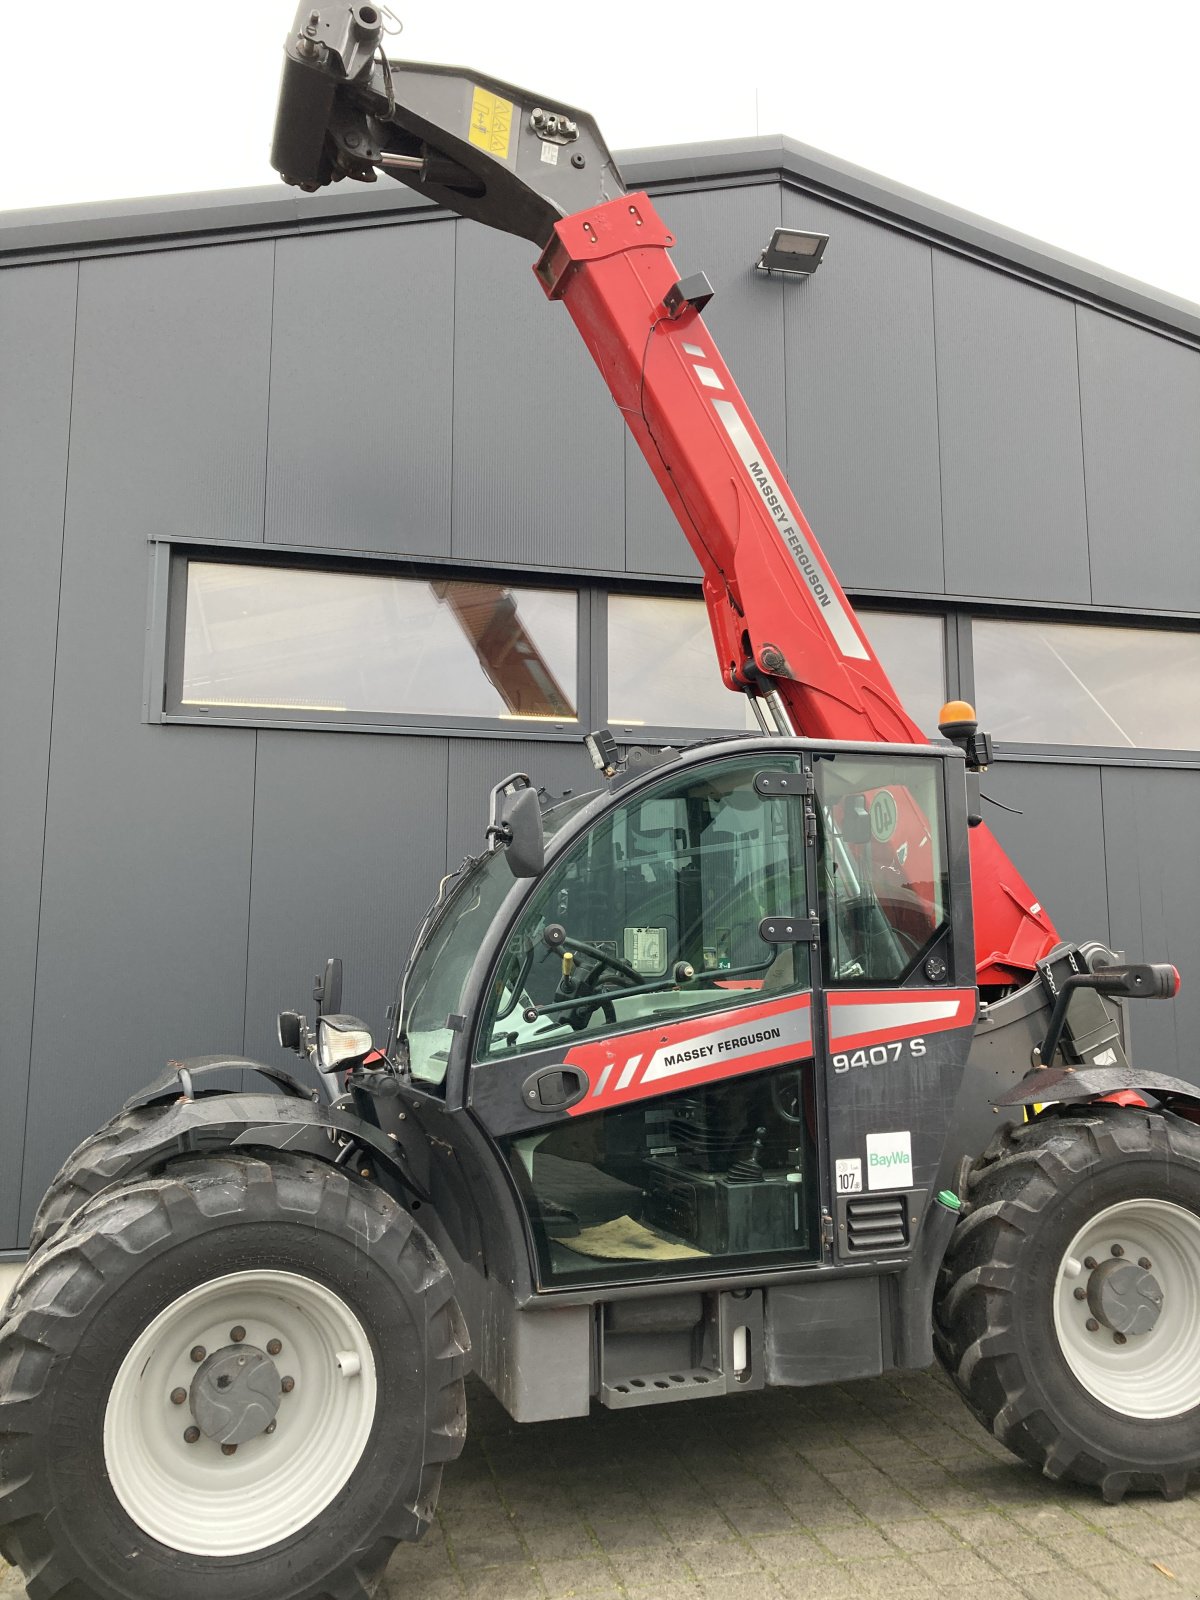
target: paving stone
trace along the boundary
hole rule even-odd
[[[661,1528],[647,1517],[634,1517],[610,1519],[606,1516],[590,1515],[588,1522],[598,1544],[609,1555],[619,1551],[651,1549],[669,1544],[667,1536]]]
[[[762,1573],[763,1565],[756,1551],[748,1544],[738,1541],[726,1541],[717,1543],[693,1543],[680,1546],[678,1552],[686,1566],[697,1579],[707,1581],[714,1578],[749,1573]]]
[[[961,1594],[973,1593],[977,1584],[993,1581],[996,1575],[993,1569],[977,1556],[964,1548],[956,1551],[941,1551],[913,1554],[910,1559],[916,1567],[935,1583],[942,1586],[957,1585]]]
[[[926,1515],[910,1521],[883,1522],[878,1525],[879,1530],[894,1546],[907,1553],[923,1552],[927,1553],[961,1548],[961,1541],[954,1530],[931,1516]]]
[[[1116,1600],[1152,1600],[1156,1597],[1171,1595],[1178,1598],[1181,1586],[1177,1577],[1171,1578],[1154,1567],[1149,1561],[1108,1559],[1093,1575],[1099,1592]]]
[[[683,1552],[670,1546],[663,1549],[612,1553],[610,1559],[612,1569],[618,1580],[627,1586],[632,1585],[649,1588],[668,1583],[690,1583],[694,1576]]]
[[[977,1546],[978,1553],[985,1559],[1003,1576],[1017,1581],[1026,1575],[1069,1570],[1063,1557],[1051,1546],[1035,1539],[1023,1538],[1014,1531],[1014,1536],[1004,1543],[992,1542]]]
[[[568,1597],[589,1594],[597,1588],[612,1588],[617,1580],[614,1570],[605,1559],[598,1557],[540,1561],[537,1568],[549,1600],[564,1600]]]
[[[626,1584],[625,1593],[633,1600],[702,1600],[704,1592],[696,1580],[669,1580],[659,1582],[649,1587],[633,1584]],[[583,1600],[592,1600],[592,1596],[586,1596]]]
[[[783,1600],[785,1592],[774,1579],[763,1573],[737,1574],[701,1581],[699,1587],[700,1593],[707,1600]]]
[[[1010,1519],[997,1511],[964,1511],[949,1509],[938,1512],[938,1517],[957,1541],[970,1546],[1002,1543],[1022,1537],[1022,1530]]]
[[[542,1600],[544,1590],[536,1568],[528,1564],[506,1564],[468,1573],[465,1577],[468,1600],[536,1600]]]
[[[419,1594],[422,1600],[463,1600],[467,1592],[464,1582],[454,1572],[447,1572],[437,1576],[422,1576],[415,1585],[409,1574],[394,1575],[390,1563],[377,1593],[377,1600],[413,1600],[414,1594]],[[24,1595],[24,1589],[13,1589],[13,1595]],[[0,1596],[5,1596],[9,1593],[0,1584]],[[540,1594],[540,1589],[533,1593]]]
[[[819,1536],[821,1543],[835,1559],[846,1561],[857,1561],[882,1558],[893,1553],[882,1533],[867,1524],[853,1527],[825,1529]]]
[[[1092,1581],[1081,1573],[1061,1570],[1054,1572],[1027,1576],[1021,1580],[1020,1591],[1029,1600],[1098,1600],[1100,1592]],[[1185,1600],[1182,1595],[1176,1600]]]

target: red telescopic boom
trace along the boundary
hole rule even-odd
[[[644,193],[628,194],[592,117],[463,69],[383,60],[378,12],[372,6],[304,4],[289,38],[271,161],[288,181],[311,190],[344,176],[372,182],[380,169],[448,209],[532,241],[543,250],[534,270],[549,298],[563,301],[697,556],[720,669],[728,687],[766,702],[780,730],[809,738],[914,743],[928,742],[901,704],[699,314],[711,291],[679,281],[667,251],[675,240]],[[978,983],[1006,988],[1026,982],[1059,939],[1052,923],[984,823],[970,830]]]

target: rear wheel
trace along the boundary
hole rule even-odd
[[[406,1213],[381,1191],[319,1163],[286,1157],[187,1160],[157,1177],[117,1186],[92,1201],[30,1262],[0,1329],[0,1550],[25,1571],[32,1596],[120,1600],[359,1600],[368,1594],[396,1541],[418,1538],[433,1514],[443,1463],[459,1454],[466,1429],[462,1377],[466,1339],[446,1267]]]
[[[952,1237],[938,1297],[939,1353],[971,1409],[1008,1447],[1048,1475],[1098,1487],[1107,1500],[1119,1500],[1128,1490],[1156,1490],[1172,1498],[1200,1476],[1200,1128],[1168,1114],[1097,1105],[1069,1113],[1055,1112],[999,1134],[970,1175],[969,1212]]]

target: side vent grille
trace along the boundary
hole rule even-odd
[[[908,1242],[908,1195],[893,1195],[846,1200],[846,1239],[848,1251],[852,1253],[868,1253],[907,1248]]]

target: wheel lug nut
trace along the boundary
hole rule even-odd
[[[187,1391],[182,1388],[175,1388],[170,1394],[171,1403],[178,1406],[183,1404],[187,1398]]]
[[[246,1331],[243,1326],[237,1325],[231,1329],[230,1336],[232,1342],[239,1343],[245,1340],[246,1336]]]
[[[1087,1291],[1081,1287],[1076,1287],[1073,1292],[1074,1298],[1078,1301],[1082,1301],[1086,1299],[1087,1295]]]
[[[1114,1243],[1111,1247],[1111,1254],[1115,1257],[1122,1257],[1124,1253],[1123,1247],[1119,1244]]]
[[[1089,1332],[1098,1332],[1100,1325],[1097,1319],[1091,1317],[1087,1319],[1085,1326]]]
[[[226,1443],[221,1446],[222,1453],[226,1456],[232,1456],[236,1453],[238,1446],[233,1443]]]
[[[1098,1264],[1095,1257],[1089,1255],[1084,1260],[1084,1267],[1089,1270],[1094,1270]]]
[[[269,1340],[266,1346],[267,1353],[272,1356],[276,1356],[282,1352],[282,1341],[277,1338]]]
[[[284,1376],[281,1381],[281,1389],[284,1394],[289,1394],[294,1390],[295,1384],[295,1379],[291,1376]]]
[[[204,1361],[206,1354],[205,1346],[197,1345],[190,1352],[190,1358],[192,1362],[198,1364]]]
[[[1139,1258],[1138,1264],[1141,1269],[1147,1271],[1151,1269],[1152,1265],[1150,1258],[1143,1256]]]
[[[190,1445],[199,1441],[200,1437],[200,1429],[196,1426],[189,1426],[184,1432],[183,1437],[185,1442]]]
[[[1118,1345],[1123,1345],[1127,1343],[1127,1337],[1124,1333],[1118,1332],[1114,1332],[1114,1342]]]

